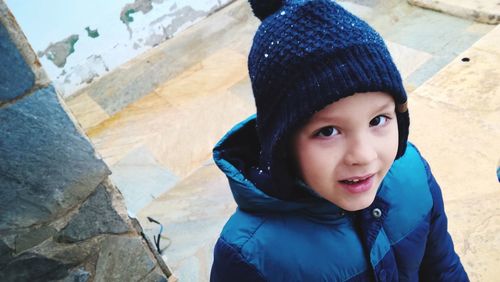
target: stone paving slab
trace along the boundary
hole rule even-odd
[[[464,199],[446,202],[446,208],[450,222],[449,227],[452,234],[457,252],[460,254],[462,262],[467,271],[471,281],[499,281],[500,273],[499,267],[500,263],[500,201],[499,184],[495,192],[489,193],[481,193],[476,196],[472,195]]]
[[[77,118],[80,125],[83,129],[91,128],[96,126],[110,117],[87,93],[83,93],[65,101],[67,105],[71,111]]]
[[[161,194],[166,192],[176,184],[178,180],[176,176],[158,163],[148,148],[143,146],[131,152],[111,168],[112,172],[111,179],[116,186],[120,187],[120,191],[123,195],[129,214],[134,215],[148,204],[155,198]]]
[[[452,15],[473,20],[484,23],[491,24],[496,24],[500,23],[500,5],[498,1],[490,0],[407,0],[410,4],[446,13]]]

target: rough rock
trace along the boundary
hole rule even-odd
[[[12,42],[8,33],[4,26],[0,24],[0,54],[2,54],[0,58],[0,103],[6,101],[16,98],[22,95],[30,89],[34,85],[35,77],[31,69],[26,63],[19,52],[15,44]]]
[[[31,229],[27,232],[23,234],[19,234],[16,238],[15,243],[15,253],[19,253],[30,248],[39,244],[54,235],[58,231],[50,226],[42,226],[38,228]]]
[[[66,213],[72,208],[84,200],[110,172],[102,160],[96,157],[95,151],[91,144],[78,130],[68,115],[61,106],[54,88],[50,86],[41,89],[13,104],[0,109],[0,160],[0,213],[2,217],[0,224],[0,231],[31,226],[38,223],[48,222]]]
[[[70,244],[63,243],[59,243],[54,240],[47,240],[29,251],[39,255],[73,265],[79,265],[94,264],[97,259],[97,254],[99,253],[102,242],[106,240],[106,236],[98,236],[91,239]],[[86,267],[86,269],[90,269],[92,267]]]
[[[60,233],[57,240],[64,242],[75,242],[84,240],[102,234],[121,234],[132,230],[123,219],[120,217],[112,205],[111,197],[106,190],[106,188],[101,184],[97,188],[95,193],[82,205],[78,213],[72,218],[68,224]]]
[[[0,281],[48,281],[60,279],[66,277],[71,266],[55,260],[31,253],[26,253],[16,258],[7,264],[0,272]]]
[[[147,248],[139,237],[131,238],[115,236],[111,236],[105,240],[99,253],[96,270],[95,282],[126,281],[139,281],[148,275],[152,271],[155,266],[155,263],[150,255],[146,250]]]

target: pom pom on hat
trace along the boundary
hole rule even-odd
[[[262,21],[266,18],[274,13],[280,9],[283,4],[283,0],[249,0],[251,7],[253,11],[254,15]]]

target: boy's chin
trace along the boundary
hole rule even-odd
[[[375,196],[364,199],[359,199],[358,201],[349,203],[346,203],[338,206],[344,210],[349,212],[353,212],[365,209],[366,208],[367,208],[374,202]]]

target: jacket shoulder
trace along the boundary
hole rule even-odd
[[[381,196],[385,201],[389,202],[391,207],[385,222],[387,234],[392,244],[397,242],[403,238],[409,233],[418,227],[419,223],[426,220],[433,207],[433,199],[428,181],[427,169],[424,161],[417,148],[413,144],[409,143],[407,149],[404,155],[393,164],[382,184],[381,191]]]
[[[220,237],[226,242],[231,245],[238,250],[241,250],[246,243],[250,240],[259,228],[263,225],[266,220],[266,216],[246,212],[238,209],[231,217],[227,222],[224,227],[221,233]]]
[[[211,271],[210,281],[214,282],[237,281],[249,282],[260,281],[266,281],[259,269],[253,264],[252,264],[247,256],[243,254],[242,249],[245,245],[252,237],[253,235],[265,221],[264,217],[254,215],[241,211],[239,208],[231,217],[225,225],[217,242],[214,249],[214,259]]]

